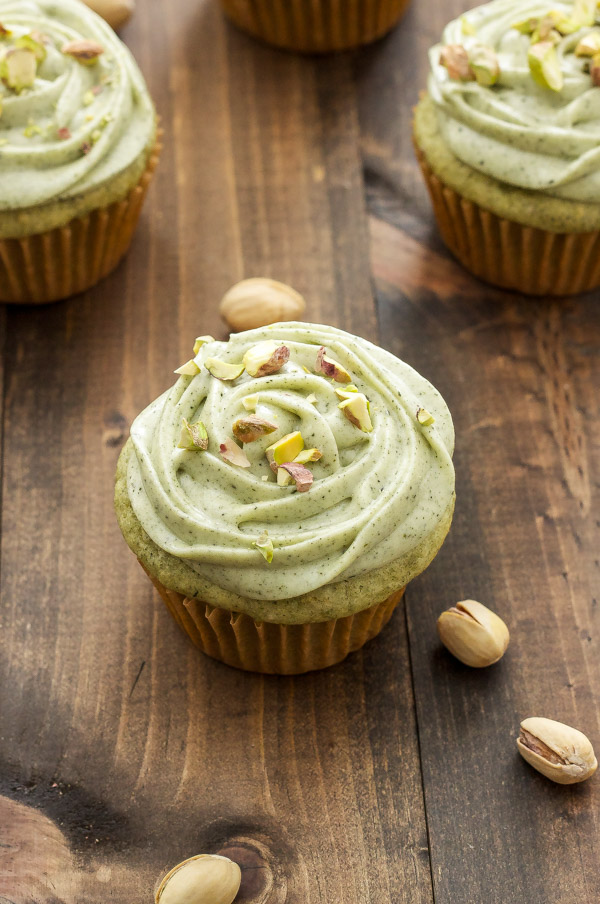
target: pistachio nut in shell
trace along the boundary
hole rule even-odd
[[[155,904],[232,904],[239,890],[241,882],[241,871],[238,864],[225,857],[217,855],[199,855],[181,862],[163,877],[155,896]]]
[[[306,307],[304,299],[299,293],[286,284],[267,278],[250,278],[237,283],[226,292],[220,303],[220,313],[231,329],[237,332],[256,328],[280,321],[293,321],[301,318]]]
[[[464,600],[442,613],[437,622],[438,633],[443,644],[454,656],[466,665],[477,668],[486,667],[498,661],[503,655],[508,645],[510,637],[508,629],[502,619],[485,606],[475,600]]]
[[[531,717],[521,722],[517,746],[520,754],[531,766],[548,778],[559,784],[574,784],[585,780],[594,774],[598,764],[591,742],[582,732],[563,723],[542,717]]]

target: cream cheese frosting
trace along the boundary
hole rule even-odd
[[[78,0],[0,0],[0,22],[6,32],[0,40],[0,58],[24,36],[34,34],[43,45],[46,57],[38,63],[34,84],[19,91],[0,81],[0,211],[16,211],[57,201],[63,202],[96,190],[117,177],[137,160],[152,142],[155,131],[155,111],[141,74],[129,51],[105,22]],[[98,43],[103,51],[91,66],[61,50],[68,43],[83,40]]]
[[[556,48],[564,80],[562,90],[555,91],[537,84],[532,77],[528,62],[530,37],[512,26],[529,18],[540,18],[555,10],[572,17],[575,4],[561,0],[551,3],[532,0],[494,0],[469,12],[447,25],[441,43],[431,48],[428,90],[437,107],[439,126],[445,142],[458,159],[484,174],[509,185],[545,193],[549,196],[576,201],[600,203],[600,88],[593,86],[589,73],[589,61],[576,56],[574,52],[579,40],[592,29],[586,27],[560,38]],[[468,49],[476,44],[484,45],[496,51],[500,70],[499,80],[491,87],[451,78],[440,60],[442,46],[461,45]]]
[[[131,429],[133,452],[129,457],[127,477],[128,494],[134,514],[146,533],[161,549],[183,561],[215,586],[259,600],[284,600],[375,569],[409,554],[435,532],[452,507],[454,497],[453,424],[441,395],[406,363],[366,341],[329,326],[300,323],[281,323],[231,336],[228,342],[210,341],[201,346],[195,360],[201,371],[195,375],[184,375],[135,419]],[[278,485],[264,450],[294,430],[301,432],[306,448],[317,448],[323,456],[309,465],[315,480],[306,493]],[[245,372],[236,380],[224,381],[211,375],[204,363],[211,358],[239,365],[247,351],[267,339],[289,348],[289,359],[276,374],[252,378]],[[343,414],[336,391],[345,387],[316,371],[319,347],[348,371],[357,389],[369,399],[373,432],[364,432]],[[276,426],[275,432],[243,445],[250,466],[244,469],[222,458],[221,445],[232,438],[232,423],[248,415],[244,400],[254,396],[254,415]],[[193,423],[201,420],[209,437],[207,451],[188,451],[179,447],[183,419]],[[273,561],[267,562],[256,545],[266,534],[273,547]],[[434,423],[420,423],[416,413],[426,408]]]

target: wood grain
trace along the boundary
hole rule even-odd
[[[420,0],[390,38],[360,53],[322,59],[296,57],[262,47],[226,25],[211,0],[147,0],[123,32],[149,82],[165,133],[165,148],[132,250],[117,272],[85,295],[41,310],[12,307],[1,315],[3,443],[0,645],[0,901],[4,904],[68,904],[149,901],[160,873],[192,853],[221,851],[242,864],[242,904],[575,904],[596,904],[600,897],[598,781],[572,788],[554,787],[519,760],[514,743],[520,719],[538,713],[576,724],[600,747],[598,624],[599,298],[534,301],[482,286],[449,257],[438,238],[410,144],[411,109],[427,77],[426,51],[448,19],[471,4]],[[172,382],[172,369],[189,355],[190,337],[206,332],[226,336],[216,305],[230,283],[254,274],[288,281],[307,296],[309,319],[335,324],[380,342],[431,379],[449,402],[457,427],[458,504],[453,531],[435,562],[408,590],[406,603],[378,639],[334,669],[297,678],[262,677],[238,672],[201,656],[180,633],[122,541],[111,507],[115,462],[133,417]],[[469,672],[439,648],[434,621],[441,610],[464,597],[480,598],[506,618],[513,638],[504,661],[487,671]]]

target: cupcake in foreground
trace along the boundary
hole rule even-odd
[[[280,48],[307,53],[322,53],[345,50],[372,42],[384,36],[399,20],[407,8],[409,0],[355,0],[351,3],[340,3],[336,0],[260,0],[221,0],[225,13],[235,25],[254,36]]]
[[[453,424],[440,393],[406,364],[369,342],[328,326],[289,322],[231,335],[227,343],[200,336],[194,346],[194,357],[180,368],[178,381],[136,418],[119,460],[114,503],[122,533],[179,624],[204,652],[233,666],[262,672],[297,673],[332,665],[376,635],[390,617],[408,582],[430,563],[447,535],[454,507]]]
[[[570,294],[600,286],[600,24],[595,0],[551,3],[511,0],[495,0],[471,11],[446,26],[441,43],[430,50],[431,71],[427,91],[415,109],[414,136],[417,155],[427,183],[443,240],[466,268],[490,283],[532,294]]]
[[[155,110],[142,77],[129,51],[102,19],[77,0],[30,0],[0,0],[0,301],[38,303],[60,299],[89,288],[116,266],[129,246],[158,154]]]

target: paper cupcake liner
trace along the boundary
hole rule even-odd
[[[320,53],[343,50],[372,42],[381,37],[393,27],[400,18],[408,5],[409,0],[221,0],[225,13],[235,25],[254,36],[281,48],[308,53]]]
[[[445,244],[465,268],[484,281],[503,288],[513,289],[525,294],[560,296],[588,291],[600,286],[600,231],[585,233],[554,233],[523,225],[501,217],[466,199],[442,182],[431,169],[422,151],[416,145],[415,150],[427,185],[439,229]]]
[[[12,303],[41,304],[63,299],[88,289],[110,273],[118,264],[129,248],[147,190],[159,158],[161,144],[157,141],[140,180],[123,200],[92,211],[86,216],[72,220],[64,226],[22,238],[0,239],[0,301]]]
[[[376,636],[388,622],[405,591],[404,586],[379,604],[350,616],[321,622],[292,625],[269,623],[259,623],[247,615],[218,608],[200,600],[189,598],[166,587],[146,571],[161,596],[173,618],[196,646],[209,656],[234,667],[250,671],[273,674],[297,674],[324,668],[335,664]]]

